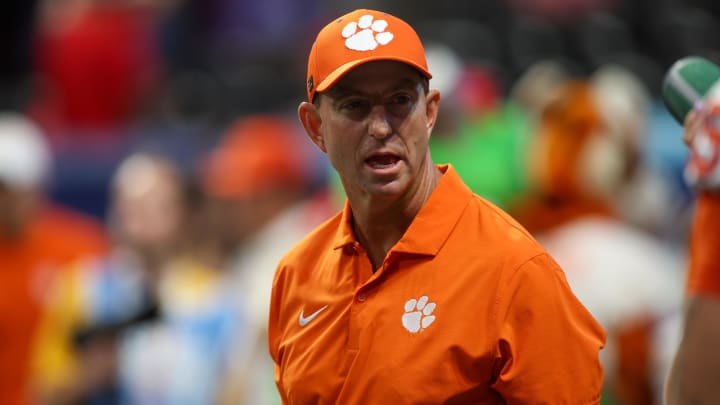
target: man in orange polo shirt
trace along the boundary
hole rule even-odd
[[[720,390],[717,385],[720,380],[720,351],[716,348],[720,338],[720,194],[718,190],[717,177],[715,181],[699,189],[690,242],[690,264],[686,287],[685,322],[682,341],[679,347],[666,389],[667,402],[669,405],[694,403],[703,404],[713,404],[720,403]],[[684,141],[690,146],[695,137],[704,131],[704,123],[714,124],[718,111],[717,107],[708,117],[695,112],[689,112],[685,122]],[[720,153],[720,144],[716,133],[705,138],[712,141],[703,145],[705,152],[711,151],[714,156],[713,163],[707,167],[709,174],[717,176],[718,171],[717,157]],[[716,91],[714,103],[719,106],[720,92]],[[700,159],[709,157],[706,153],[694,157]],[[690,159],[689,164],[695,163]]]
[[[276,365],[276,382],[284,404],[469,403],[599,403],[603,376],[598,354],[604,343],[605,332],[572,293],[560,267],[526,231],[504,212],[470,191],[450,165],[434,165],[427,144],[438,114],[440,94],[428,88],[430,78],[421,41],[408,23],[388,14],[371,10],[356,10],[329,23],[319,34],[310,53],[307,80],[308,101],[299,104],[299,118],[312,141],[325,153],[338,173],[348,198],[343,211],[317,228],[282,259],[274,278],[269,323],[269,348]]]

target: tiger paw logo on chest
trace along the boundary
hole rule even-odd
[[[387,21],[381,19],[375,20],[372,15],[367,14],[359,18],[357,22],[353,21],[347,24],[342,31],[342,35],[345,40],[345,46],[351,50],[360,51],[370,51],[375,49],[380,45],[384,46],[391,42],[394,37],[394,33],[386,31],[388,27]]]
[[[405,314],[402,317],[402,324],[410,333],[417,333],[429,327],[434,321],[436,317],[432,314],[436,306],[436,302],[428,302],[429,298],[426,296],[422,296],[417,299],[413,298],[407,301],[404,305]]]

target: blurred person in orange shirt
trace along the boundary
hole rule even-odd
[[[298,122],[279,114],[242,116],[226,130],[218,146],[207,156],[203,169],[203,187],[210,199],[213,231],[220,236],[227,277],[234,286],[238,301],[247,313],[250,341],[238,346],[233,356],[233,367],[226,381],[223,401],[239,400],[243,403],[278,403],[279,399],[273,383],[273,363],[267,351],[267,319],[273,275],[277,263],[285,252],[315,226],[330,216],[331,204],[324,180],[325,169],[312,145],[303,134]]]
[[[563,266],[573,291],[608,332],[607,348],[600,354],[606,373],[605,386],[606,400],[626,404],[660,403],[663,383],[677,342],[680,297],[676,287],[684,274],[684,254],[630,221],[619,209],[621,197],[636,196],[636,204],[645,199],[634,170],[639,166],[638,140],[626,138],[643,134],[622,132],[639,125],[633,120],[643,120],[641,105],[637,105],[629,82],[623,88],[615,83],[608,90],[598,78],[574,79],[556,75],[545,65],[537,83],[523,83],[541,89],[544,100],[536,100],[537,122],[529,148],[528,174],[530,181],[529,192],[515,203],[511,212]],[[632,110],[613,115],[604,113],[614,110],[607,103],[632,106]],[[607,70],[621,83],[628,78],[614,67]],[[646,214],[653,209],[651,202],[645,206]],[[664,195],[650,194],[654,198],[661,199]]]
[[[668,405],[676,405],[692,403],[705,404],[720,403],[720,390],[718,386],[720,379],[720,350],[716,349],[720,337],[720,267],[720,195],[715,187],[700,187],[698,193],[690,242],[690,265],[685,290],[685,313],[683,337],[666,386],[666,400]],[[717,115],[716,111],[704,117],[695,111],[691,111],[685,120],[683,140],[690,146],[701,131],[707,133],[706,124],[715,125],[707,120]],[[713,153],[702,157],[714,156],[713,164],[706,166],[709,173],[717,170],[718,139],[715,133],[715,139],[708,150]]]
[[[428,87],[430,78],[423,44],[414,29],[403,20],[382,11],[359,9],[333,19],[318,34],[308,57],[307,99],[299,105],[298,116],[309,138],[326,156],[339,175],[347,196],[343,210],[316,228],[282,258],[275,273],[269,316],[269,346],[275,365],[275,380],[284,404],[324,403],[360,404],[369,403],[600,403],[603,372],[597,355],[604,344],[605,332],[572,293],[561,268],[524,228],[497,207],[472,192],[451,165],[434,165],[428,144],[440,109],[441,93]]]
[[[100,222],[91,217],[53,203],[46,198],[45,185],[51,173],[52,157],[43,134],[39,127],[22,115],[4,112],[0,116],[0,290],[0,360],[0,397],[4,404],[31,404],[30,370],[31,354],[39,323],[47,306],[47,301],[62,268],[71,261],[104,252],[109,245]]]

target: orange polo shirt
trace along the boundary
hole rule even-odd
[[[270,352],[276,363],[276,383],[285,404],[377,404],[454,403],[461,404],[550,403],[599,404],[603,375],[598,356],[606,335],[602,328],[574,296],[561,269],[528,233],[506,214],[468,189],[451,166],[439,166],[444,176],[401,240],[390,250],[382,266],[374,272],[370,260],[352,232],[350,206],[312,232],[281,260],[274,280],[269,323]]]
[[[720,194],[707,192],[702,192],[698,197],[690,244],[690,265],[687,286],[687,293],[691,295],[704,294],[720,297]]]
[[[65,265],[73,260],[102,253],[107,249],[108,241],[102,224],[97,220],[80,213],[58,206],[48,205],[27,225],[22,238],[9,240],[0,236],[0,403],[7,405],[19,405],[31,403],[29,383],[30,361],[38,326],[44,312],[49,293]]]

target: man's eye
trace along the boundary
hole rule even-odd
[[[408,95],[404,94],[400,94],[393,97],[393,103],[403,105],[412,102],[412,98]]]
[[[344,102],[341,104],[341,108],[347,110],[354,111],[352,110],[357,110],[364,107],[366,104],[364,101],[360,100],[351,100]]]

